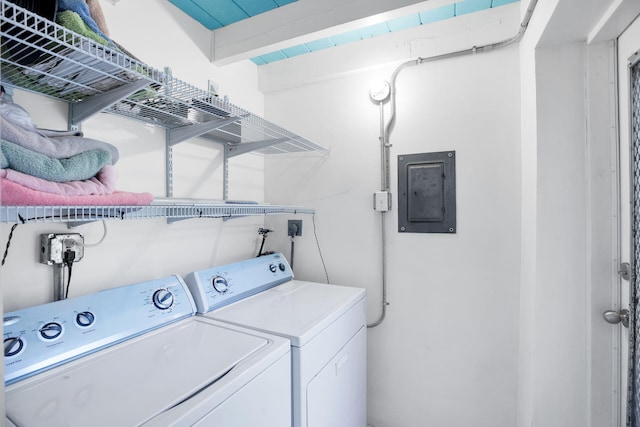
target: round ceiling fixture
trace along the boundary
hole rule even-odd
[[[377,81],[371,83],[370,88],[370,96],[372,100],[378,102],[382,102],[386,100],[390,94],[390,84],[386,81],[381,80]]]

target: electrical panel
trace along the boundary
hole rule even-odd
[[[455,151],[399,155],[398,158],[398,232],[431,233],[456,233],[456,196],[455,173]]]

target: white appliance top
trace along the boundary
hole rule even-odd
[[[193,316],[195,312],[193,300],[183,280],[176,275],[165,278],[114,288],[95,293],[45,304],[7,313],[3,316],[5,385],[14,382],[82,356],[184,318]]]
[[[16,425],[41,426],[61,425],[70,426],[120,426],[139,425],[172,408],[196,404],[191,396],[213,393],[212,399],[226,399],[234,386],[245,384],[290,350],[288,340],[195,316],[195,306],[186,286],[179,276],[130,285],[8,313],[4,317],[5,404],[7,418]]]
[[[289,345],[284,341],[277,343],[257,333],[244,333],[202,318],[192,317],[84,357],[59,367],[8,386],[5,393],[7,417],[17,425],[34,426],[64,425],[69,426],[130,426],[142,424],[180,404],[184,404],[193,396],[207,388],[224,386],[242,376],[245,383],[261,372],[272,362],[276,353],[280,356],[286,354]],[[261,358],[244,367],[242,362],[261,350],[273,359]],[[228,397],[228,393],[220,393],[218,404]]]
[[[294,347],[301,347],[325,329],[366,296],[365,289],[300,281],[295,280],[280,285],[238,302],[206,314],[207,317],[238,325],[246,326],[257,330],[274,334],[288,338]]]
[[[298,347],[302,346],[358,302],[366,296],[365,289],[292,280],[293,274],[284,256],[279,253],[269,255],[191,273],[184,278],[193,296],[199,314],[204,314],[208,317],[278,335],[288,338],[293,346]]]

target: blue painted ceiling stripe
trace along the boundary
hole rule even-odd
[[[255,63],[257,65],[263,65],[268,63],[260,56],[256,57],[251,58],[251,61]]]
[[[221,28],[223,25],[209,14],[205,12],[202,8],[197,5],[190,0],[168,0],[173,4],[197,21],[210,30]]]
[[[322,39],[305,43],[305,45],[309,50],[311,52],[320,50],[335,46],[335,43],[329,38],[324,38],[326,39]]]
[[[271,0],[233,0],[247,15],[251,17],[268,11],[278,7],[278,5],[275,1]]]
[[[288,57],[292,57],[297,56],[303,54],[309,53],[311,51],[304,45],[299,45],[284,49],[281,51]]]
[[[492,2],[492,6],[490,7],[497,7],[512,3],[514,3],[519,1],[521,0],[493,0]]]
[[[239,21],[297,1],[298,0],[168,0],[173,4],[211,31]]]
[[[360,34],[357,30],[353,30],[348,32],[339,34],[331,37],[336,45],[340,45],[352,42],[361,40],[362,38]]]
[[[280,7],[294,2],[298,0],[275,0],[275,3]]]
[[[358,30],[363,39],[368,38],[375,37],[384,34],[389,33],[390,31],[385,21],[384,23],[377,24],[363,28]]]
[[[450,4],[452,5],[448,5],[420,13],[420,18],[421,24],[426,24],[455,17],[455,4]]]
[[[462,2],[455,3],[456,9],[456,16],[460,16],[465,14],[477,12],[491,7],[491,0],[466,0]]]
[[[415,14],[409,16],[398,18],[387,22],[387,26],[391,32],[399,31],[404,29],[409,28],[420,25],[421,23],[419,14]]]
[[[242,10],[238,5],[231,0],[191,0],[197,5],[201,7],[204,11],[217,20],[224,26],[240,21],[249,17],[249,15]]]
[[[274,62],[280,60],[285,59],[288,57],[281,51],[277,51],[262,55],[262,59],[268,63],[270,62]]]

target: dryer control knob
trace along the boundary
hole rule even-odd
[[[269,270],[273,273],[275,273],[277,270],[277,266],[274,264],[270,264],[269,266]]]
[[[81,312],[76,315],[76,324],[81,327],[88,327],[92,325],[95,321],[95,315],[89,311],[83,311],[85,312]]]
[[[19,337],[11,337],[4,339],[4,356],[9,357],[14,356],[18,354],[24,349],[25,345],[24,341]]]
[[[173,306],[174,301],[174,297],[172,293],[167,289],[158,289],[153,295],[153,302],[155,306],[159,309],[164,310],[168,309]]]
[[[49,322],[40,328],[39,331],[41,337],[46,340],[52,340],[57,338],[61,336],[63,331],[62,325],[56,322]]]
[[[215,291],[221,294],[223,294],[227,292],[229,288],[229,284],[225,278],[220,276],[217,276],[212,279],[212,285]]]

